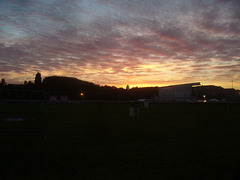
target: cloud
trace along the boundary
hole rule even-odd
[[[87,80],[102,84],[108,83],[113,84],[133,82],[153,83],[152,78],[166,78],[158,82],[176,82],[184,81],[191,76],[193,80],[215,77],[230,73],[238,79],[239,72],[237,70],[239,62],[240,42],[239,34],[240,30],[240,3],[234,0],[226,1],[222,0],[216,1],[199,1],[191,0],[185,1],[177,0],[165,1],[150,0],[126,1],[102,0],[96,1],[60,0],[62,1],[50,0],[48,1],[1,1],[0,8],[0,76],[19,74],[19,77],[34,75],[36,70],[43,72],[47,75],[56,74],[72,75],[78,78]],[[150,68],[145,64],[153,64],[156,66]]]

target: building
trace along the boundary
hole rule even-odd
[[[174,85],[164,87],[160,87],[159,90],[159,101],[168,102],[191,102],[195,101],[196,98],[192,96],[192,86],[201,85],[200,82],[195,82],[197,83],[190,83],[186,84]]]
[[[65,103],[69,101],[69,97],[66,95],[53,95],[49,96],[49,101],[53,103]]]

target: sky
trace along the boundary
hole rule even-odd
[[[119,87],[152,86],[163,86],[195,82],[199,82],[203,85],[214,85],[223,87],[240,89],[240,0],[234,0],[102,0],[0,0],[0,78],[4,78],[7,83],[18,83],[23,84],[24,80],[33,81],[37,72],[41,72],[42,78],[53,75],[75,77],[79,79],[101,85],[107,85]]]

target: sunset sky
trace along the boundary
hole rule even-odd
[[[34,81],[35,73],[40,72],[43,78],[52,75],[68,76],[102,85],[108,85],[120,87],[125,87],[128,83],[131,87],[138,86],[162,86],[194,82],[200,82],[204,85],[214,85],[231,88],[233,83],[234,88],[240,89],[240,0],[234,0],[0,0],[0,78],[4,78],[7,83],[22,83],[26,80]]]

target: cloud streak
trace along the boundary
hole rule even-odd
[[[37,71],[41,72],[43,76],[56,75],[66,75],[75,77],[102,85],[106,84],[118,86],[133,85],[146,85],[157,86],[195,81],[200,81],[204,84],[214,84],[229,87],[232,79],[236,82],[240,82],[240,74],[238,70],[240,63],[240,39],[239,35],[240,29],[240,16],[239,12],[240,2],[233,0],[227,1],[221,0],[203,1],[191,0],[172,0],[168,1],[146,0],[127,1],[101,0],[82,1],[78,0],[60,0],[38,1],[32,0],[20,1],[0,1],[0,77],[14,83],[32,79]]]

